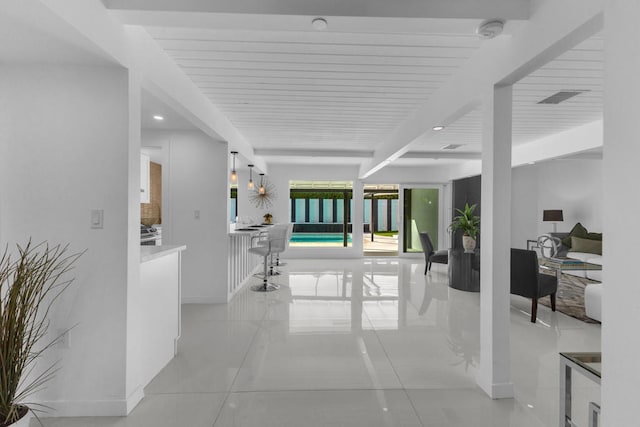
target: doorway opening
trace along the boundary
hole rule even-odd
[[[430,236],[435,248],[439,248],[439,244],[441,236],[441,218],[440,214],[441,206],[441,193],[440,188],[404,188],[403,197],[403,221],[403,252],[408,253],[422,252],[422,247],[419,235],[420,232],[428,232]]]
[[[379,185],[364,185],[364,207],[363,211],[364,215],[363,250],[365,256],[398,256],[398,216],[399,212],[398,197],[398,185],[392,184],[381,184]]]

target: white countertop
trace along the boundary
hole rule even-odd
[[[140,262],[142,263],[178,252],[186,249],[186,245],[172,245],[150,246],[140,246],[141,251]]]
[[[229,232],[230,237],[231,236],[238,235],[254,235],[263,232],[267,231],[270,227],[271,226],[266,226],[258,228],[252,228],[249,226],[245,226],[243,227],[239,227],[242,229],[237,230],[232,228]]]

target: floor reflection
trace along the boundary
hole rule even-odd
[[[178,416],[184,426],[206,427],[270,425],[277,426],[421,426],[497,426],[540,427],[558,422],[558,351],[598,351],[600,344],[599,326],[586,324],[542,307],[538,314],[540,322],[531,325],[527,312],[530,301],[512,297],[511,321],[512,373],[517,398],[493,401],[478,389],[475,378],[479,359],[479,294],[449,289],[446,266],[436,265],[424,276],[424,262],[418,259],[376,258],[352,260],[292,260],[273,281],[281,286],[278,291],[265,294],[242,289],[229,304],[183,305],[183,325],[178,354],[145,389],[145,399],[128,418],[49,419],[43,424],[48,427],[173,427]],[[261,281],[254,277],[250,285]]]
[[[479,357],[479,329],[478,294],[453,290],[448,287],[446,271],[433,271],[424,276],[422,263],[388,258],[390,259],[367,259],[345,263],[333,262],[331,268],[321,266],[298,268],[291,268],[288,273],[277,277],[282,290],[268,296],[269,303],[265,319],[286,322],[286,331],[279,332],[293,335],[350,334],[357,345],[362,346],[360,339],[361,331],[397,331],[428,328],[441,334],[452,357],[448,362],[467,369],[477,366]]]

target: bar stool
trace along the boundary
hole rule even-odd
[[[274,268],[277,267],[287,265],[279,262],[279,257],[280,253],[285,251],[288,247],[293,227],[293,224],[280,223],[273,226],[273,227],[278,229],[278,232],[285,232],[285,237],[283,240],[279,240],[272,245],[272,250],[270,256],[270,260],[269,264],[270,268],[268,274],[271,276],[280,274],[281,273]],[[263,246],[267,244],[267,239],[258,240],[257,244]],[[274,254],[276,257],[276,261],[273,260]]]
[[[283,246],[281,250],[276,252],[276,260],[275,267],[285,266],[287,264],[285,263],[281,263],[279,258],[280,254],[288,249],[293,229],[293,225],[294,224],[291,223],[287,224],[287,229],[286,238]]]
[[[277,290],[280,286],[268,282],[268,278],[269,274],[267,270],[269,265],[268,258],[285,244],[287,230],[286,225],[274,225],[266,234],[266,238],[263,240],[259,240],[257,246],[249,248],[247,252],[264,257],[263,263],[264,267],[263,274],[263,283],[260,285],[255,285],[251,287],[251,290],[259,292],[269,292]],[[271,266],[271,273],[273,273],[273,266]]]

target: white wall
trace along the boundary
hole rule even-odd
[[[140,264],[130,265],[127,259],[139,257],[139,246],[130,246],[130,236],[139,234],[138,230],[130,230],[129,178],[139,172],[130,169],[128,75],[124,69],[99,67],[26,65],[0,66],[0,244],[24,243],[31,237],[35,242],[70,243],[71,252],[87,249],[73,272],[77,282],[64,294],[52,319],[52,333],[72,327],[68,349],[52,349],[46,360],[61,360],[60,369],[55,378],[36,400],[49,403],[59,410],[55,415],[106,414],[123,414],[126,410],[126,363],[127,279],[135,276]],[[104,209],[104,229],[90,229],[90,209]]]
[[[549,209],[563,209],[564,222],[556,224],[558,231],[569,231],[578,221],[590,231],[602,232],[603,190],[602,160],[564,160],[560,159],[535,165],[539,167],[538,230],[540,234],[552,231],[553,223],[542,223],[542,211]]]
[[[535,240],[539,234],[538,227],[538,222],[541,218],[542,213],[538,211],[539,185],[538,179],[539,175],[538,168],[534,165],[518,167],[512,169],[512,195],[511,246],[517,248],[526,249],[526,241],[530,239]]]
[[[199,131],[152,131],[144,130],[141,143],[145,147],[159,147],[150,151],[154,159],[161,160],[163,167],[163,244],[185,244],[187,248],[182,255],[182,303],[199,303],[226,302],[227,294],[227,258],[226,247],[228,227],[228,206],[229,192],[227,170],[228,148],[226,143],[216,141]],[[195,218],[198,210],[200,218]]]
[[[391,165],[384,168],[364,180],[365,183],[388,183],[392,184],[435,183],[448,183],[452,178],[456,178],[467,175],[456,175],[453,171],[457,172],[460,167],[452,165],[445,165],[423,166],[419,167],[409,166],[400,167]],[[472,161],[473,164],[479,164],[479,161]],[[479,169],[475,174],[480,174]]]
[[[513,168],[512,177],[512,247],[525,248],[527,239],[535,239],[540,235],[553,231],[553,223],[542,222],[542,211],[550,209],[563,209],[564,221],[557,224],[557,230],[568,232],[578,221],[590,231],[602,232],[603,193],[602,184],[602,160],[592,159],[569,160],[561,159]]]

